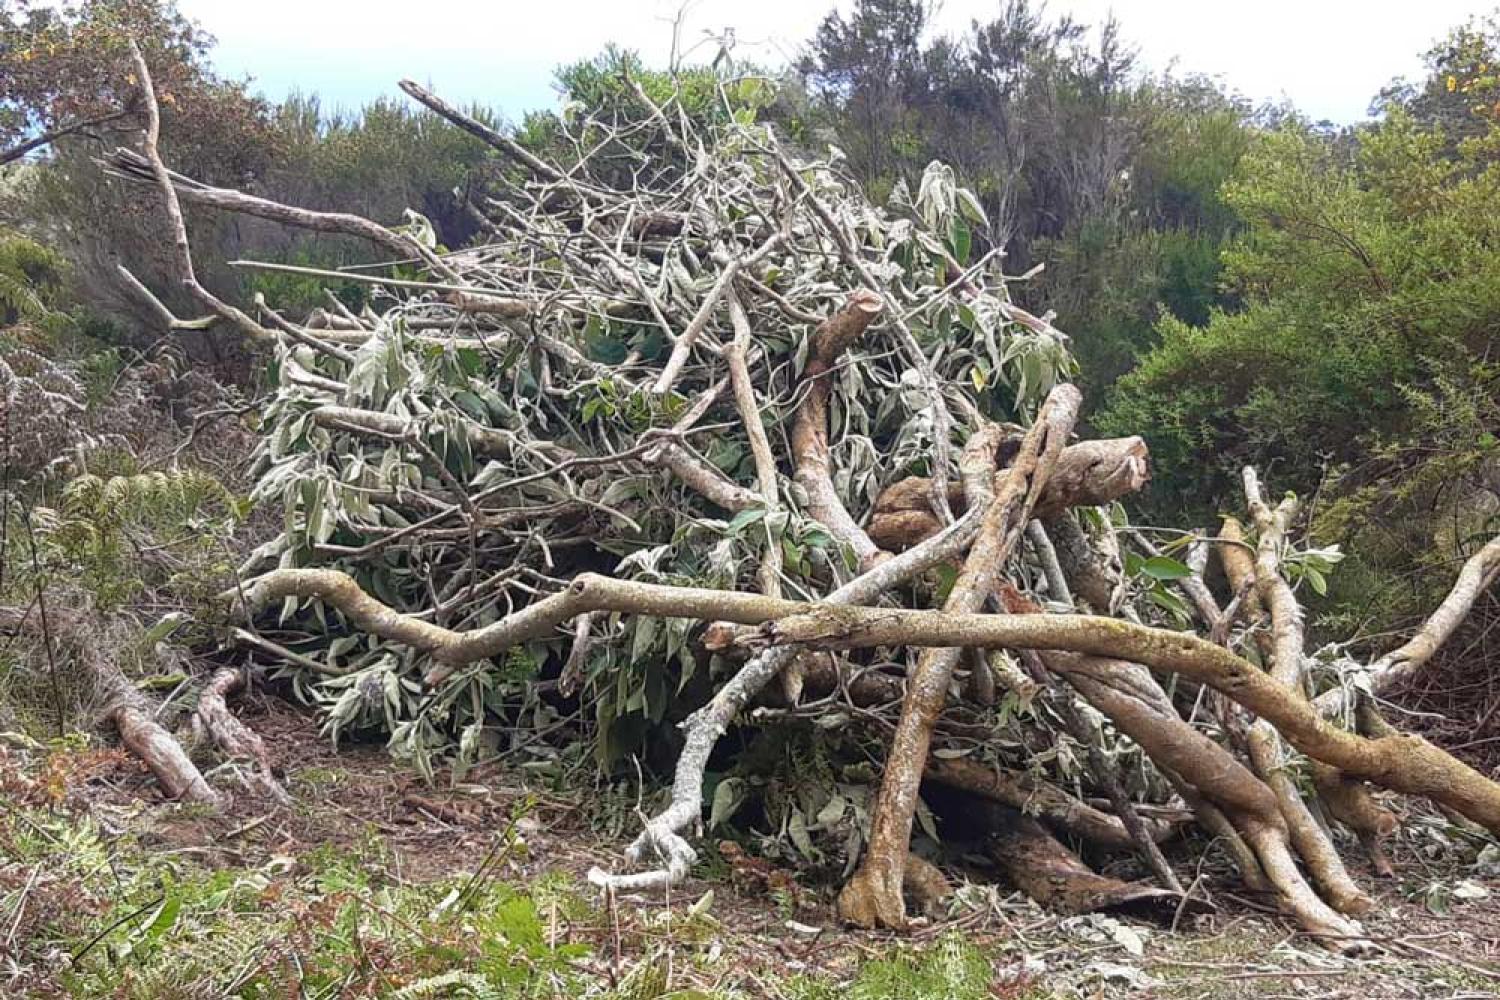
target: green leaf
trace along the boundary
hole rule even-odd
[[[951,565],[945,564],[936,567],[934,571],[938,578],[939,582],[935,598],[938,605],[945,604],[959,574],[957,568]]]
[[[788,826],[788,835],[798,850],[809,860],[816,860],[817,854],[808,831],[805,817],[799,809],[794,809],[789,819]]]
[[[766,507],[752,507],[741,511],[734,516],[728,524],[726,534],[733,536],[740,534],[745,528],[765,518],[769,512]]]
[[[660,620],[652,617],[639,617],[636,621],[632,644],[632,661],[641,662],[650,651],[654,642]]]
[[[1175,580],[1187,578],[1192,576],[1192,570],[1184,564],[1164,556],[1154,556],[1144,561],[1141,568],[1145,575],[1157,580]]]
[[[177,920],[181,907],[181,898],[174,894],[169,894],[164,900],[149,923],[141,934],[141,941],[148,943],[154,943],[170,930]]]
[[[957,205],[963,216],[973,223],[981,225],[986,221],[984,211],[978,199],[969,189],[962,187],[957,187],[954,192]]]
[[[715,788],[709,822],[710,829],[715,828],[733,817],[745,800],[746,796],[746,783],[744,778],[735,776],[723,779]]]
[[[1186,603],[1177,595],[1160,587],[1152,587],[1146,594],[1147,598],[1154,604],[1172,614],[1184,619],[1188,618],[1188,609]]]
[[[955,257],[960,265],[967,266],[972,244],[972,234],[970,228],[960,218],[955,218],[952,223],[950,237],[951,246]]]

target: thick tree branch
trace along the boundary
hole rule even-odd
[[[955,648],[930,648],[921,656],[911,676],[873,814],[869,846],[863,864],[839,894],[839,913],[844,920],[862,926],[902,927],[906,923],[902,895],[903,861],[908,851],[922,769],[928,757],[933,727],[945,701],[950,678],[961,651]],[[980,529],[945,605],[945,613],[971,613],[980,609],[995,591],[1010,555],[1019,540],[1077,419],[1081,396],[1073,386],[1062,385],[1052,391],[1022,443],[1013,465],[1000,475],[998,488],[985,513]]]
[[[796,480],[807,493],[807,512],[826,527],[833,536],[853,550],[862,569],[868,569],[885,555],[853,518],[838,495],[833,482],[828,437],[828,408],[832,390],[831,376],[835,363],[884,309],[881,298],[867,289],[852,293],[844,307],[824,321],[811,335],[806,366],[802,378],[810,386],[794,418],[791,440]]]
[[[1102,505],[1142,488],[1149,480],[1147,450],[1142,438],[1094,440],[1070,445],[1059,458],[1057,468],[1037,506],[1037,516],[1051,521],[1070,508]],[[925,477],[909,477],[886,487],[876,499],[869,522],[869,534],[875,545],[895,552],[916,543],[938,529],[940,523],[930,504],[931,481]],[[962,511],[966,506],[961,483],[949,482],[948,501],[954,509]]]

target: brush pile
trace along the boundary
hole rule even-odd
[[[1500,833],[1500,785],[1381,719],[1372,695],[1419,671],[1500,569],[1500,542],[1474,556],[1442,607],[1409,643],[1369,663],[1307,653],[1296,586],[1328,570],[1330,554],[1296,549],[1298,501],[1267,499],[1253,470],[1245,470],[1245,518],[1191,533],[1134,532],[1119,503],[1149,478],[1142,440],[1076,440],[1080,407],[1065,335],[1012,302],[978,202],[939,163],[877,207],[841,169],[837,151],[800,156],[754,119],[756,83],[702,78],[689,89],[659,78],[618,80],[612,99],[532,128],[523,146],[407,82],[404,91],[495,148],[493,171],[468,204],[484,238],[450,253],[418,216],[398,227],[284,206],[170,173],[153,141],[108,158],[109,172],[155,185],[185,284],[207,315],[162,321],[174,328],[231,327],[266,345],[277,389],[263,416],[257,500],[284,509],[284,532],[257,552],[222,599],[239,643],[325,710],[334,734],[374,729],[425,770],[497,757],[552,781],[579,780],[586,747],[601,765],[676,769],[669,800],[646,824],[620,871],[590,877],[617,890],[659,886],[687,875],[699,825],[763,834],[760,847],[847,875],[839,910],[853,924],[901,927],[909,894],[929,905],[948,891],[930,851],[939,834],[978,836],[1015,883],[1059,907],[1191,905],[1161,847],[1200,826],[1256,889],[1338,948],[1366,946],[1357,918],[1371,901],[1345,868],[1326,820],[1349,826],[1382,868],[1382,840],[1397,827],[1383,790],[1427,797],[1453,814]],[[330,290],[368,285],[369,304],[289,319],[265,301],[246,313],[197,285],[180,217],[183,203],[364,237],[392,258],[373,272],[326,273]],[[1057,836],[1140,855],[1160,885],[1132,887],[1093,873]]]

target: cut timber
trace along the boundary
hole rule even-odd
[[[1214,909],[1205,899],[1143,884],[1128,883],[1095,873],[1081,859],[1052,836],[1039,822],[1015,809],[989,802],[975,804],[990,832],[985,843],[987,852],[1010,882],[1044,907],[1070,914],[1102,912],[1119,913],[1169,923],[1181,914],[1205,913]]]
[[[1050,520],[1072,507],[1101,505],[1142,488],[1149,480],[1148,450],[1141,437],[1084,441],[1065,448],[1034,512],[1037,517]],[[900,551],[926,538],[941,526],[931,507],[931,481],[924,477],[908,477],[889,486],[877,497],[869,520],[868,533],[874,544],[889,551]],[[966,500],[961,483],[949,482],[948,501],[958,511],[965,509]]]

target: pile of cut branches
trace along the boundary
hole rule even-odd
[[[153,117],[142,153],[116,152],[107,169],[157,186],[184,281],[208,315],[162,322],[177,329],[231,324],[271,350],[277,390],[265,412],[258,499],[285,507],[285,531],[253,556],[223,603],[241,620],[233,635],[326,708],[334,732],[375,727],[422,766],[494,755],[560,772],[566,746],[587,738],[607,766],[628,754],[676,756],[671,796],[628,851],[640,871],[591,874],[600,885],[632,890],[681,880],[696,857],[685,833],[738,818],[786,836],[803,855],[846,861],[841,914],[861,926],[903,926],[906,890],[929,902],[947,892],[943,874],[911,850],[914,822],[932,837],[930,802],[956,796],[1012,879],[1035,895],[1076,910],[1145,896],[1178,913],[1189,902],[1158,845],[1196,822],[1230,855],[1247,887],[1268,893],[1310,932],[1346,948],[1366,945],[1355,917],[1370,904],[1314,811],[1352,828],[1382,866],[1381,841],[1397,823],[1377,789],[1426,797],[1454,815],[1500,833],[1500,785],[1381,719],[1372,695],[1421,668],[1500,569],[1500,541],[1473,557],[1444,605],[1410,642],[1370,663],[1312,663],[1292,580],[1319,570],[1292,546],[1298,502],[1267,500],[1253,471],[1245,470],[1247,521],[1181,537],[1167,550],[1125,528],[1117,501],[1147,481],[1141,440],[1075,441],[1080,405],[1063,334],[1010,301],[999,252],[977,254],[978,203],[938,164],[879,208],[828,157],[797,156],[754,120],[753,81],[715,81],[709,104],[689,107],[668,80],[623,78],[609,108],[574,108],[524,145],[471,119],[410,82],[404,91],[494,147],[498,163],[486,196],[469,206],[487,237],[457,253],[435,246],[420,219],[402,228],[280,205],[171,174],[156,150]],[[361,236],[397,258],[376,273],[327,273],[374,286],[376,306],[356,314],[337,301],[305,320],[224,304],[196,283],[181,221],[182,202]],[[1161,888],[1128,887],[1094,874],[1053,836],[1063,833],[1144,857]],[[736,726],[740,751],[718,746]]]

